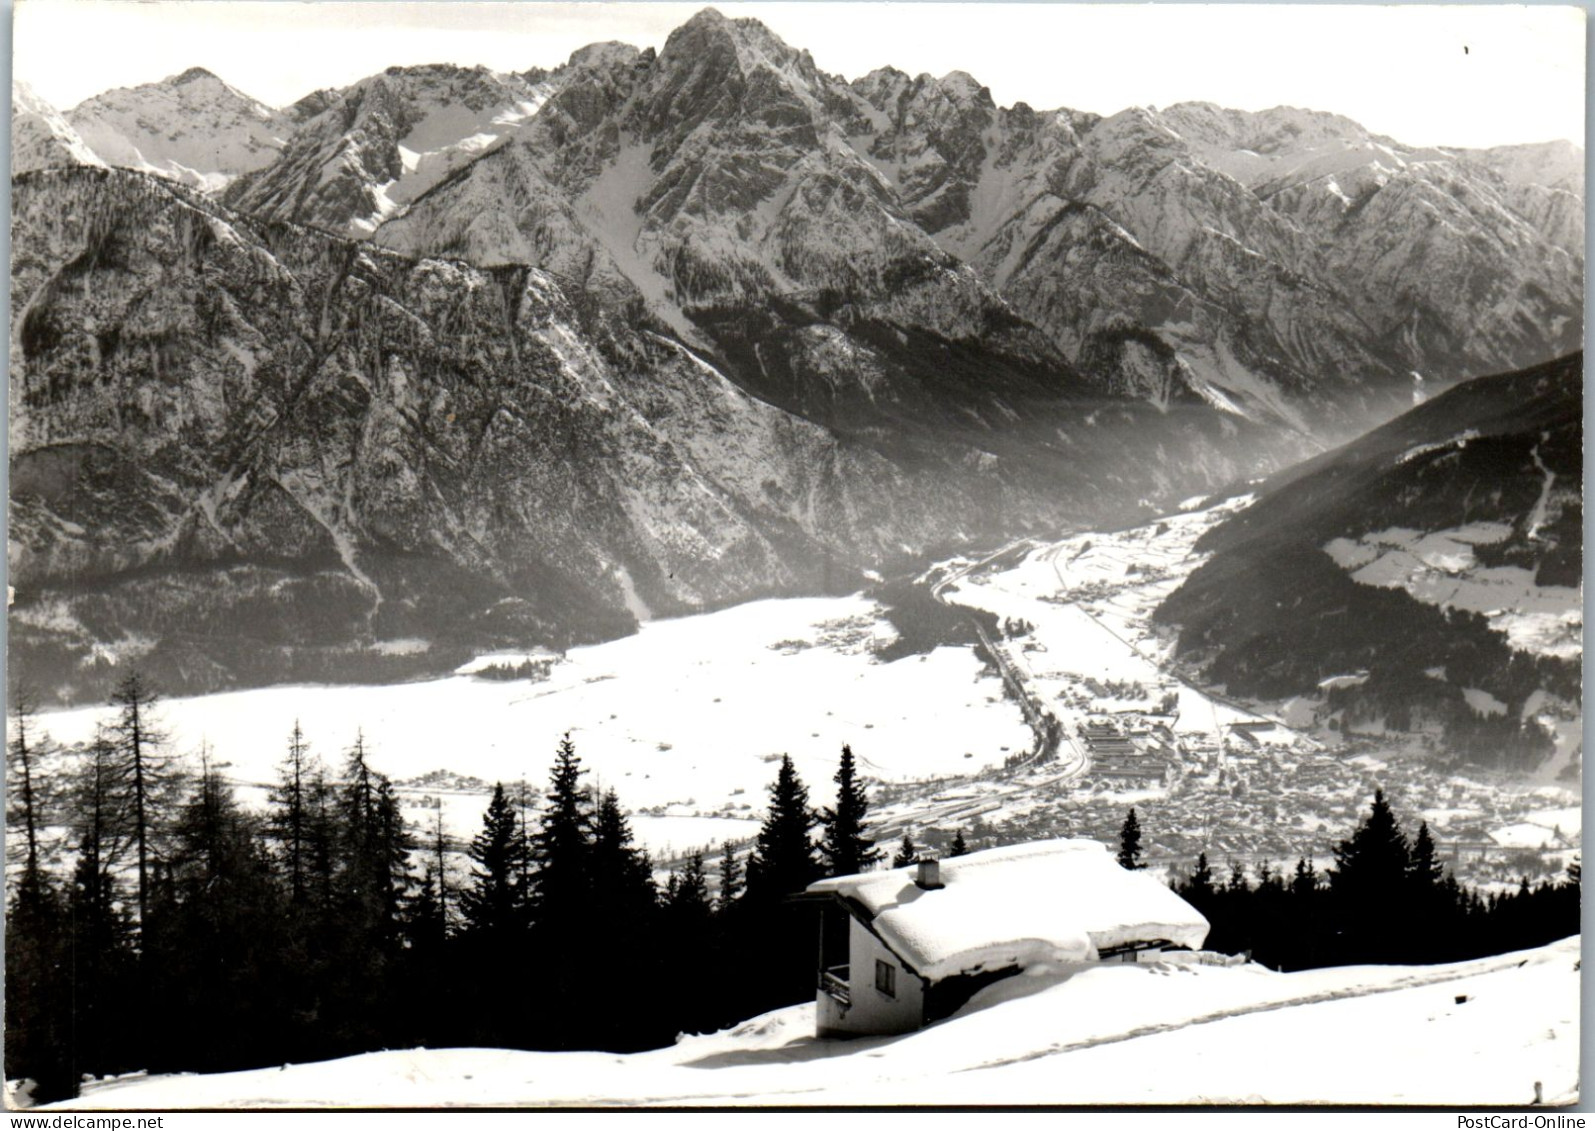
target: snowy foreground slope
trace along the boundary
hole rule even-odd
[[[93,1087],[68,1107],[109,1108],[528,1105],[1191,1104],[1277,1103],[1527,1105],[1539,1081],[1546,1104],[1571,1104],[1578,1096],[1579,939],[1573,938],[1544,948],[1448,966],[1339,968],[1280,975],[1252,965],[1232,968],[1114,965],[1042,972],[989,987],[950,1020],[907,1036],[846,1041],[813,1039],[813,1005],[773,1012],[716,1035],[686,1038],[672,1048],[631,1055],[484,1050],[390,1051],[323,1063],[217,1075],[122,1080]]]

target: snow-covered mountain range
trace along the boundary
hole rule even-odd
[[[1244,415],[1346,434],[1409,392],[1412,371],[1443,381],[1522,366],[1577,347],[1581,335],[1582,153],[1566,143],[1473,150],[1408,147],[1333,114],[1282,107],[1254,114],[1197,103],[1098,115],[997,106],[976,78],[956,71],[940,79],[881,69],[851,83],[825,73],[754,20],[728,20],[709,8],[674,33],[658,56],[610,43],[584,49],[552,73],[501,74],[452,66],[399,67],[274,113],[201,70],[88,100],[67,118],[106,163],[170,173],[218,189],[241,210],[377,240],[404,251],[570,270],[640,294],[682,326],[725,306],[826,291],[850,300],[904,288],[892,265],[925,254],[942,267],[900,299],[944,330],[970,333],[997,306],[1020,316],[1065,358],[1102,381],[1158,401],[1195,396]]]
[[[348,671],[350,641],[385,675],[409,662],[376,649],[390,638],[457,636],[474,644],[560,642],[625,631],[639,611],[688,611],[771,592],[829,589],[931,549],[1138,513],[1300,457],[1409,405],[1416,391],[1566,353],[1582,336],[1582,184],[1578,151],[1557,145],[1482,151],[1412,149],[1331,115],[1282,108],[1255,115],[1198,104],[1098,115],[997,105],[976,78],[879,71],[848,83],[760,25],[705,9],[654,51],[597,43],[551,72],[401,66],[274,111],[201,70],[95,97],[61,116],[25,91],[13,97],[12,564],[20,627],[13,640],[57,681],[92,680],[93,659],[144,656],[172,688]],[[250,645],[212,638],[218,610],[244,626]]]

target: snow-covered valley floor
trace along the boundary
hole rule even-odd
[[[841,745],[851,743],[863,772],[879,782],[974,774],[1029,746],[1032,736],[998,680],[968,648],[945,647],[888,663],[878,662],[873,648],[896,635],[874,601],[856,597],[763,600],[708,614],[646,623],[634,636],[570,651],[544,681],[482,679],[468,675],[392,686],[284,686],[167,700],[157,708],[173,752],[194,758],[202,744],[246,802],[262,807],[296,719],[328,768],[338,771],[359,727],[372,765],[398,781],[413,823],[430,824],[425,806],[440,800],[449,835],[466,841],[479,830],[488,797],[480,786],[453,788],[447,780],[405,785],[436,771],[510,784],[524,778],[534,790],[543,789],[559,736],[570,730],[592,784],[615,789],[640,841],[658,857],[754,835],[782,754],[789,752],[816,805],[829,803]],[[96,707],[42,713],[37,726],[61,744],[85,743],[113,712]]]
[[[985,1105],[1291,1104],[1528,1105],[1538,1082],[1546,1105],[1577,1101],[1579,1056],[1579,938],[1542,948],[1449,966],[1336,968],[1281,975],[1258,967],[1100,965],[1039,972],[991,985],[949,1020],[906,1036],[843,1041],[814,1039],[812,1004],[775,1011],[718,1034],[683,1038],[673,1047],[640,1054],[548,1053],[477,1049],[386,1051],[329,1062],[214,1075],[123,1079],[96,1084],[65,1107],[112,1108],[541,1105],[585,1106],[967,1104]]]

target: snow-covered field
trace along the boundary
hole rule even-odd
[[[165,701],[158,709],[175,751],[191,753],[207,742],[212,761],[253,800],[263,800],[296,718],[322,760],[337,769],[360,727],[372,766],[401,782],[440,770],[484,780],[545,786],[558,738],[569,730],[593,784],[616,791],[623,805],[636,812],[634,831],[655,854],[749,836],[763,814],[780,755],[789,752],[816,805],[829,802],[841,745],[850,742],[863,772],[878,780],[902,780],[971,773],[1002,762],[1006,752],[1027,749],[1032,739],[1019,712],[968,648],[946,648],[888,663],[877,662],[871,649],[893,633],[872,601],[858,597],[766,600],[700,616],[646,623],[635,636],[571,651],[544,682],[500,681],[465,676],[385,687],[276,687]],[[487,797],[475,792],[420,786],[400,792],[406,800],[441,799],[449,833],[469,838],[478,829]],[[42,713],[38,723],[62,744],[85,742],[111,713],[106,707]]]
[[[1504,523],[1478,522],[1463,527],[1428,533],[1399,528],[1364,534],[1358,542],[1338,537],[1324,546],[1324,550],[1357,581],[1368,585],[1403,589],[1423,603],[1485,614],[1493,628],[1506,634],[1514,649],[1572,659],[1582,655],[1583,601],[1578,588],[1537,585],[1533,571],[1517,566],[1480,567],[1473,548],[1500,542],[1512,533]]]
[[[1046,970],[991,985],[948,1021],[891,1039],[820,1040],[813,1037],[813,1004],[772,1012],[718,1034],[684,1038],[673,1047],[640,1054],[542,1053],[478,1049],[387,1051],[330,1062],[217,1075],[135,1078],[93,1085],[67,1108],[122,1108],[525,1105],[1212,1104],[1290,1103],[1527,1106],[1537,1087],[1548,1106],[1577,1102],[1579,1060],[1579,939],[1573,938],[1544,948],[1444,967],[1342,967],[1281,975],[1261,968],[1115,964]]]

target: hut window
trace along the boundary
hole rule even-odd
[[[896,969],[893,964],[877,959],[875,969],[875,985],[877,990],[887,996],[895,998]]]

